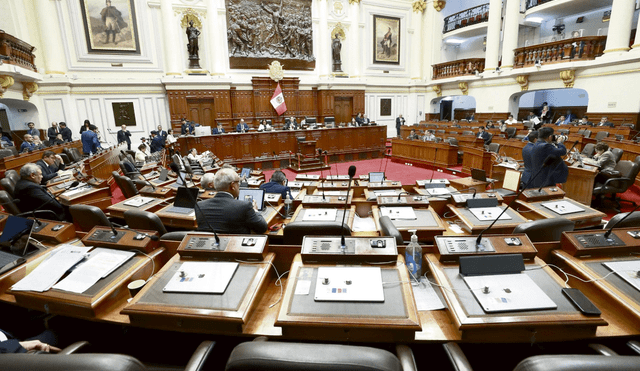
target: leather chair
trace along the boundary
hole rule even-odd
[[[5,178],[9,178],[13,183],[15,186],[20,179],[20,177],[17,171],[12,169],[11,170],[7,170],[5,173]]]
[[[119,164],[121,170],[124,175],[125,176],[131,179],[136,179],[140,176],[140,172],[137,169],[134,164],[128,161],[120,161]]]
[[[611,201],[613,201],[615,206],[614,209],[619,212],[620,205],[621,199],[616,197],[616,193],[624,193],[633,185],[636,177],[640,170],[640,166],[636,163],[626,160],[620,160],[614,169],[614,171],[618,171],[620,175],[616,177],[607,179],[604,184],[597,183],[594,188],[593,195],[596,196],[596,202],[601,205],[606,195],[611,195]],[[629,201],[635,206],[636,206],[635,202]]]
[[[613,370],[620,371],[640,370],[640,356],[625,356],[615,355],[611,356],[595,355],[541,355],[527,358],[519,363],[513,371],[607,371]]]
[[[135,209],[129,209],[124,212],[124,217],[125,221],[129,228],[136,230],[142,230],[157,231],[161,236],[166,234],[167,230],[160,219],[156,214],[146,211]]]
[[[614,155],[614,156],[616,163],[620,161],[624,152],[624,150],[618,148],[615,148],[611,149],[611,151]]]
[[[381,216],[379,219],[380,228],[383,236],[387,236],[394,237],[396,241],[396,246],[400,246],[404,245],[403,237],[396,227],[392,222],[389,216]]]
[[[585,130],[582,134],[584,138],[590,138],[590,137],[592,133],[592,131],[587,129],[588,130]]]
[[[253,341],[241,343],[234,348],[228,359],[225,371],[299,371],[357,370],[366,371],[411,371],[417,369],[413,353],[410,348],[405,345],[396,345],[396,355],[386,350],[363,346],[328,344],[314,344],[289,342],[263,341],[259,338]]]
[[[541,242],[560,241],[563,231],[573,231],[575,226],[575,222],[564,218],[551,218],[549,219],[544,219],[532,221],[520,224],[514,229],[513,233],[525,233],[532,242]]]
[[[517,132],[517,128],[513,127],[507,127],[505,131],[506,138],[509,139],[515,137],[515,136]]]
[[[101,371],[105,370],[114,371],[146,371],[152,369],[147,367],[137,359],[128,355],[116,354],[107,354],[87,353],[81,354],[73,353],[71,354],[61,352],[57,354],[45,354],[35,355],[26,353],[18,354],[3,354],[0,358],[0,368],[4,371],[34,370],[45,371],[57,371],[61,370],[70,371]],[[215,346],[215,342],[209,341],[203,341],[192,355],[185,368],[161,368],[167,371],[171,370],[200,371],[206,369],[206,361]]]
[[[562,135],[568,135],[569,133],[569,129],[558,129],[558,133]]]
[[[640,155],[638,155],[638,157],[637,155],[633,161],[635,163],[640,165]]]
[[[640,227],[640,213],[634,213],[623,221],[622,223],[617,223],[630,213],[626,212],[627,213],[619,213],[614,216],[604,225],[603,229],[608,229],[615,225],[616,228],[623,228]]]
[[[89,232],[94,226],[103,226],[110,227],[111,223],[101,209],[95,206],[89,205],[78,204],[76,205],[71,205],[69,209],[75,225],[82,231]]]
[[[471,131],[465,130],[466,131],[462,131],[462,135],[473,135],[475,134]]]
[[[14,198],[15,185],[10,179],[6,178],[2,178],[1,180],[0,178],[0,185],[4,191],[5,191]]]
[[[135,184],[130,178],[121,176],[116,171],[112,171],[112,175],[117,185],[120,189],[125,197],[127,199],[139,194],[138,190]]]
[[[581,152],[581,154],[588,157],[592,157],[595,152],[595,144],[591,143],[587,143],[589,144],[586,144]]]
[[[13,152],[9,149],[8,149],[2,148],[4,149],[0,149],[0,159],[3,158],[14,155],[13,154]]]
[[[488,145],[488,151],[491,152],[495,153],[499,153],[500,144],[498,143],[492,143]]]
[[[14,201],[13,197],[7,192],[5,191],[0,191],[0,203],[1,203],[4,210],[13,215],[17,215],[21,213],[19,209]]]
[[[577,133],[579,135],[583,135],[586,130],[587,129],[579,129]]]
[[[488,139],[485,140],[485,145],[487,145],[491,144],[492,139],[494,134],[492,133],[488,133]]]
[[[597,141],[599,141],[609,136],[609,132],[605,131],[601,131],[596,134],[595,139]]]
[[[351,236],[351,230],[346,224],[342,225],[340,223],[332,222],[317,223],[313,222],[292,222],[286,225],[286,226],[283,230],[283,245],[301,245],[304,236],[309,235],[339,236],[344,232],[344,236]]]

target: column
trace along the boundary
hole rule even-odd
[[[634,37],[635,42],[633,46],[632,44],[632,50],[636,52],[640,51],[640,16],[638,19],[638,25],[637,23],[635,38]]]
[[[331,65],[332,67],[331,53],[329,50],[329,46],[331,41],[328,23],[327,5],[327,1],[323,0],[316,1],[318,7],[320,18],[318,29],[318,35],[315,40],[318,44],[317,50],[316,61],[320,77],[326,77],[332,72]]]
[[[490,0],[489,5],[489,14],[486,45],[485,62],[485,71],[494,71],[498,66],[500,50],[500,33],[502,21],[502,0]]]
[[[605,53],[628,51],[632,24],[632,20],[635,9],[635,0],[613,0],[612,9],[608,32],[604,54]]]
[[[520,0],[506,0],[505,19],[505,24],[503,34],[502,61],[502,69],[506,68],[511,69],[513,68],[514,60],[514,51],[517,47],[519,31],[520,5]]]
[[[61,33],[61,28],[58,19],[56,6],[57,0],[47,0],[34,2],[36,12],[36,16],[39,26],[41,44],[39,45],[42,49],[44,68],[39,70],[44,72],[44,74],[56,74],[63,75],[67,72],[65,56],[63,52],[64,48],[62,42]],[[39,63],[36,59],[36,65]]]
[[[343,64],[343,70],[352,76],[359,76],[360,72],[360,55],[362,54],[362,50],[359,46],[361,45],[359,38],[359,24],[358,20],[359,16],[359,4],[354,2],[350,6],[350,13],[349,17],[351,20],[350,27],[348,31],[348,37],[347,46],[349,50],[349,67],[346,71]]]
[[[225,59],[228,59],[228,47],[227,43],[222,41],[222,36],[226,42],[227,33],[219,30],[227,30],[226,21],[223,16],[218,14],[218,0],[207,0],[207,39],[211,41],[211,47],[209,48],[209,71],[211,75],[223,75],[224,67],[223,63]]]
[[[425,26],[420,36],[422,39],[424,53],[423,56],[423,74],[426,82],[432,81],[433,75],[433,64],[440,63],[440,52],[442,44],[441,36],[443,28],[443,17],[440,13],[436,11],[431,3],[428,3],[425,10],[424,21]]]
[[[411,21],[411,25],[413,29],[413,33],[410,36],[411,40],[409,45],[411,45],[410,52],[410,59],[406,62],[410,68],[410,75],[412,80],[421,80],[423,75],[421,69],[422,65],[423,41],[424,37],[423,32],[423,18],[424,12],[412,12]]]
[[[163,34],[163,38],[165,61],[165,75],[181,75],[182,68],[180,67],[179,56],[183,54],[179,52],[178,46],[179,44],[177,37],[183,33],[177,33],[178,24],[173,13],[172,0],[161,0],[161,14]]]

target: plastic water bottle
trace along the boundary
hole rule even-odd
[[[289,217],[290,207],[293,201],[290,193],[287,193],[284,203],[285,203],[285,216]]]
[[[409,232],[413,233],[411,237],[411,241],[407,246],[405,250],[405,261],[409,272],[412,279],[418,280],[422,274],[422,249],[418,242],[418,238],[416,234],[417,230],[410,230]]]

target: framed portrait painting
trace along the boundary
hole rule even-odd
[[[82,15],[88,50],[89,53],[128,54],[140,54],[140,48],[135,11],[134,0],[79,0],[81,4]]]
[[[378,64],[389,64],[400,65],[400,18],[390,17],[385,16],[373,15],[373,27],[374,33],[373,38],[374,42],[373,51],[373,63]]]

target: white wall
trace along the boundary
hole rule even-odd
[[[34,122],[36,128],[45,128],[46,125],[39,125],[38,107],[31,103],[23,100],[11,99],[0,99],[0,109],[5,109],[6,111],[11,130],[27,130],[27,123]]]

